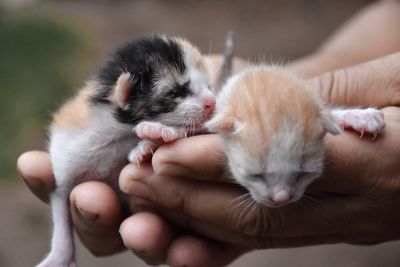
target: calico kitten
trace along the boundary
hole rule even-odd
[[[209,87],[210,82],[203,58],[198,49],[184,39],[159,36],[152,36],[127,43],[115,52],[111,57],[74,97],[62,106],[56,114],[50,128],[50,144],[49,148],[56,184],[55,191],[50,194],[50,201],[54,226],[50,254],[37,266],[44,267],[75,267],[74,245],[68,196],[74,185],[89,180],[101,180],[108,183],[118,192],[118,177],[121,170],[128,162],[139,162],[148,158],[161,142],[169,142],[182,137],[193,134],[202,128],[202,124],[211,114],[215,105],[215,98]]]

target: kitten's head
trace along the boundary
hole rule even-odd
[[[101,89],[93,98],[94,103],[108,103],[115,106],[115,116],[121,123],[135,124],[144,120],[156,120],[166,125],[172,126],[193,128],[201,125],[212,112],[215,105],[215,98],[209,88],[209,78],[200,51],[184,39],[176,38],[169,38],[162,36],[152,36],[131,42],[118,49],[115,53],[99,72],[96,78],[99,82]]]
[[[310,183],[321,175],[323,167],[323,146],[322,139],[326,131],[336,135],[341,130],[315,96],[305,89],[303,83],[295,76],[277,67],[260,67],[250,68],[228,80],[217,100],[216,115],[205,126],[212,131],[219,133],[225,144],[225,150],[230,170],[235,180],[250,192],[254,200],[266,206],[275,207],[299,200]]]

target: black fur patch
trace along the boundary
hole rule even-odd
[[[122,73],[127,72],[131,74],[133,89],[129,99],[129,108],[126,110],[116,107],[115,115],[116,119],[123,123],[135,124],[142,120],[153,119],[163,113],[172,112],[183,97],[187,95],[185,88],[178,84],[173,88],[167,90],[165,96],[156,96],[153,92],[156,77],[155,74],[159,74],[161,70],[172,70],[183,75],[186,69],[183,58],[183,52],[181,48],[175,41],[171,40],[166,41],[156,35],[152,37],[140,39],[129,43],[123,46],[114,53],[109,61],[104,64],[94,78],[100,83],[100,87],[97,92],[92,98],[92,104],[111,104],[109,99],[117,80]],[[174,90],[176,93],[167,93]]]

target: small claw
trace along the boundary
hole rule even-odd
[[[377,138],[378,134],[379,133],[375,132],[373,134],[372,140],[375,140]]]
[[[364,135],[364,131],[365,132],[363,128],[360,132],[360,137],[361,139]]]
[[[139,159],[136,159],[136,163],[138,167],[139,169],[140,167],[140,163]]]

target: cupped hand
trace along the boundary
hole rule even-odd
[[[72,191],[70,195],[70,203],[71,211],[74,227],[82,242],[89,250],[93,254],[97,256],[104,256],[111,255],[126,249],[122,241],[119,230],[123,217],[120,203],[116,193],[107,185],[103,183],[94,181],[90,181],[77,185]],[[146,236],[136,238],[130,235],[136,242],[140,243],[141,248],[134,252],[149,263],[154,264],[165,262],[165,257],[159,256],[171,239],[170,233],[172,233],[165,222],[155,215],[147,213],[137,213],[134,218],[135,225],[134,229],[140,233],[146,233]],[[44,202],[48,202],[50,193],[54,188],[54,179],[49,154],[42,151],[30,151],[21,155],[17,162],[17,167],[29,188],[33,193]],[[145,251],[158,253],[157,257],[151,256],[147,256]]]
[[[400,166],[399,162],[400,150],[400,109],[395,107],[384,108],[386,126],[383,136],[374,141],[367,138],[360,138],[352,133],[346,133],[338,137],[327,136],[325,140],[326,152],[326,168],[324,176],[312,185],[307,196],[298,202],[279,209],[270,209],[252,204],[243,197],[246,192],[241,188],[231,183],[224,172],[222,163],[224,162],[220,141],[215,135],[196,136],[163,146],[154,155],[152,165],[144,165],[139,169],[134,165],[128,165],[121,174],[120,183],[121,189],[132,196],[132,208],[138,210],[152,210],[175,224],[202,234],[189,236],[191,242],[200,243],[204,251],[214,251],[211,258],[210,253],[203,253],[200,262],[212,262],[216,265],[229,261],[252,248],[286,247],[343,242],[361,244],[377,243],[399,238],[400,234],[397,226],[400,220],[397,204],[400,199]],[[371,62],[326,74],[309,81],[328,103],[334,104],[383,107],[400,104],[400,53]],[[173,236],[170,245],[162,252],[172,265],[203,266],[192,262],[188,248],[172,246],[177,239]],[[136,251],[138,244],[129,243],[131,237],[126,231],[133,223],[120,229],[126,246]],[[230,258],[224,257],[222,251],[233,251]]]
[[[71,212],[76,231],[87,248],[94,254],[99,256],[104,255],[108,255],[123,250],[124,246],[118,233],[119,225],[122,220],[121,206],[117,196],[110,187],[103,183],[91,181],[81,184],[75,187],[70,195]],[[54,189],[54,179],[49,154],[41,151],[31,151],[25,153],[20,156],[17,162],[17,167],[31,191],[39,198],[47,203],[50,192]]]
[[[148,262],[155,264],[167,261],[173,265],[183,265],[189,263],[193,266],[203,266],[224,265],[249,249],[249,246],[233,245],[228,242],[220,242],[198,236],[177,234],[159,215],[144,212],[136,214],[126,220],[120,229],[125,245]],[[340,169],[328,161],[326,177],[335,177],[322,179],[313,186],[320,197],[338,194],[334,187],[341,184],[336,181],[343,181],[346,186],[341,188],[345,198],[356,192],[363,196],[364,192],[356,191],[360,188],[357,180],[347,177],[366,177],[357,172],[366,166],[371,167],[369,163],[381,163],[382,170],[375,166],[375,173],[381,171],[381,178],[393,170],[391,182],[381,179],[382,189],[393,189],[379,191],[374,186],[368,187],[370,191],[377,191],[385,195],[377,199],[391,198],[397,188],[392,183],[399,172],[392,168],[396,157],[395,133],[389,129],[396,129],[398,121],[398,111],[392,108],[385,111],[387,126],[384,136],[372,144],[359,140],[348,134],[337,139],[327,138],[328,159],[344,159]],[[389,57],[383,58],[361,65],[325,74],[310,81],[321,94],[327,103],[346,105],[376,106],[381,107],[400,104],[400,78],[399,53]],[[166,176],[175,176],[199,180],[203,185],[193,192],[184,187],[178,187],[181,199],[186,199],[188,192],[194,193],[189,197],[194,198],[204,191],[218,193],[221,188],[232,190],[221,196],[231,200],[245,191],[227,182],[222,187],[221,182],[227,181],[221,167],[221,156],[216,139],[210,144],[199,142],[191,142],[200,138],[214,138],[207,136],[186,139],[164,147],[157,151],[153,162],[155,173],[150,166],[144,166],[142,170],[151,177]],[[74,225],[84,244],[96,255],[108,255],[124,249],[118,229],[123,217],[116,195],[107,185],[97,182],[87,182],[76,187],[71,193],[71,203]],[[45,201],[54,184],[49,156],[46,152],[31,151],[24,154],[18,159],[18,168],[32,192]],[[167,199],[156,194],[156,199],[150,199],[158,205],[151,206],[170,219],[207,235],[206,231],[201,231],[198,226],[192,226],[187,224],[191,215],[183,212]],[[130,192],[127,181],[143,179],[131,164],[121,175],[121,187]],[[321,236],[296,238],[298,243],[329,242],[324,238],[318,241]],[[204,220],[209,225],[215,224],[214,220],[208,220],[206,216],[213,216],[207,209],[208,205],[203,205]],[[224,231],[220,232],[218,228],[214,228],[215,236],[209,233],[208,235],[226,241]],[[232,242],[245,244],[242,234],[234,234]],[[171,179],[167,186],[173,188],[174,182],[178,186],[182,179]],[[332,237],[332,242],[346,241],[335,233]],[[366,220],[363,228],[376,228]],[[375,152],[379,148],[380,156],[370,158]],[[153,180],[152,187],[157,188],[158,180]],[[259,245],[257,240],[252,240],[249,245]],[[383,202],[376,201],[365,203],[378,205]],[[346,140],[352,138],[351,145],[347,146]],[[381,242],[369,238],[366,242]],[[385,236],[378,231],[383,241]],[[274,218],[264,211],[268,218]],[[362,153],[366,148],[370,153]],[[147,200],[141,203],[149,205]],[[207,203],[213,203],[210,198]],[[290,244],[295,245],[294,239]],[[211,65],[216,62],[210,60]],[[368,212],[364,210],[366,217]],[[235,203],[240,204],[237,199]]]

